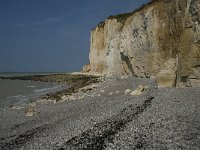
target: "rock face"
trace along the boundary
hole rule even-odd
[[[189,86],[196,86],[200,85],[200,8],[200,0],[155,0],[133,12],[109,17],[103,22],[102,22],[95,28],[91,32],[90,65],[86,67],[92,73],[97,73],[107,75],[126,75],[151,78],[156,78],[159,86],[161,87],[172,86],[182,87]]]
[[[85,73],[87,73],[91,71],[91,67],[90,64],[85,65],[83,66],[83,70],[81,70]]]

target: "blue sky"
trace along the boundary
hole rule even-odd
[[[107,17],[111,15],[127,12],[129,12],[149,1],[150,0],[0,0],[0,72],[47,72],[45,71],[65,72],[80,71],[83,65],[89,63],[90,30]]]

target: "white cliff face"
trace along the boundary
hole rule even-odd
[[[123,71],[121,67],[119,68],[121,65],[120,53],[116,50],[119,50],[120,33],[119,30],[121,29],[122,25],[115,20],[106,20],[104,24],[103,23],[101,28],[101,26],[94,29],[91,33],[91,41],[90,60],[93,72],[96,72],[104,74],[108,74],[114,72],[112,73],[118,74],[116,73],[121,74]]]
[[[91,31],[90,63],[90,72],[108,75],[128,75],[142,77],[155,77],[161,87],[170,86],[192,86],[199,81],[200,75],[200,0],[156,0],[132,13],[127,14],[123,14],[116,16],[112,16],[108,18]]]

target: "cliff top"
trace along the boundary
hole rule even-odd
[[[118,19],[116,20],[122,23],[124,23],[126,19],[134,14],[139,11],[142,10],[156,2],[160,0],[150,0],[148,3],[144,4],[138,8],[137,8],[131,12],[125,13],[114,15],[112,15],[106,18],[107,19]],[[97,27],[102,28],[100,27],[104,27],[105,23],[105,21],[101,21],[103,22],[100,22],[97,26],[92,29],[92,30],[96,28]]]

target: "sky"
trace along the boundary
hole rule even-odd
[[[80,71],[83,65],[89,63],[90,32],[90,30],[107,17],[111,15],[133,11],[135,9],[148,2],[150,0],[0,0],[0,72],[67,72]]]

